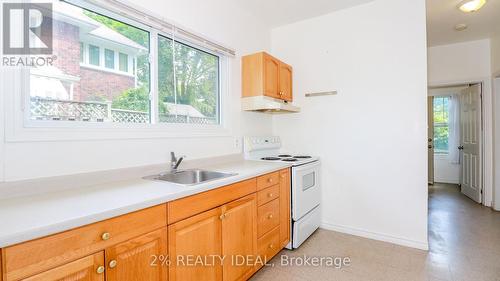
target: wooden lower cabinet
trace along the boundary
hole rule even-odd
[[[153,232],[137,237],[109,248],[105,250],[106,264],[106,281],[166,281],[168,277],[168,265],[164,262],[167,255],[167,228],[163,228]]]
[[[21,280],[30,281],[69,281],[105,281],[104,252],[100,252],[77,260],[52,269],[28,278]]]
[[[220,207],[181,221],[169,226],[169,255],[172,261],[169,271],[170,281],[199,280],[228,281],[247,280],[254,272],[254,260],[257,250],[257,239],[256,210],[257,206],[256,193],[250,195],[224,205]]]
[[[230,203],[223,206],[222,233],[222,245],[224,261],[223,274],[223,280],[227,281],[246,280],[253,274],[254,270],[255,259],[257,251],[257,234],[256,213],[257,203],[256,194],[252,194],[241,199]]]
[[[222,255],[222,231],[221,227],[222,223],[222,216],[221,208],[216,208],[178,222],[168,227],[168,239],[169,257],[171,261],[169,269],[169,281],[194,281],[198,280],[211,281],[218,281],[222,280],[222,264],[218,258]]]
[[[41,281],[49,280],[116,281],[247,281],[262,265],[261,257],[268,260],[278,253],[290,240],[290,172],[288,168],[275,172],[150,208],[75,229],[0,249],[0,281],[16,281],[20,280]]]

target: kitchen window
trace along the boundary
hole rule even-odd
[[[53,67],[30,69],[29,106],[28,123],[34,126],[55,126],[60,123],[66,126],[84,126],[91,123],[168,124],[221,125],[221,55],[217,54],[170,34],[161,32],[141,23],[121,18],[113,13],[99,8],[97,12],[64,2],[58,2],[54,7],[55,12],[65,15],[54,19],[54,44],[53,51],[57,59]],[[62,26],[72,25],[80,31],[70,36],[62,33],[63,28],[57,28],[58,24]],[[153,47],[150,42],[156,43]]]
[[[435,154],[448,154],[449,127],[449,96],[437,96],[433,98],[434,122],[434,150]]]
[[[159,118],[159,122],[168,123],[219,124],[219,57],[183,43],[175,41],[167,37],[159,36],[158,41],[158,68],[159,72],[158,79],[159,100],[158,98]]]

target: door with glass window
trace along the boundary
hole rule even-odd
[[[428,152],[428,183],[432,185],[433,183],[434,185],[434,147],[433,143],[434,137],[434,122],[433,97],[428,97]]]

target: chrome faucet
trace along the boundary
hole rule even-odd
[[[186,156],[182,156],[179,158],[176,157],[174,152],[171,152],[171,164],[170,162],[171,167],[171,171],[173,172],[177,171],[178,168],[181,163]]]

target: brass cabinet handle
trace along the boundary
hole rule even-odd
[[[272,244],[270,244],[269,247],[270,249],[274,249],[274,245]]]
[[[109,268],[115,268],[117,264],[117,261],[115,260],[111,260],[109,263]]]
[[[226,214],[221,214],[219,218],[221,219],[219,220],[223,220],[226,216]]]
[[[268,217],[268,219],[272,219],[273,218],[273,214],[269,214]]]
[[[273,182],[273,180],[274,179],[270,178],[268,180],[269,183]]]
[[[275,195],[273,193],[269,193],[268,196],[270,198],[271,198]]]
[[[99,274],[100,274],[104,273],[105,269],[105,267],[103,266],[99,266],[96,271],[98,275]]]
[[[101,235],[101,239],[105,241],[110,239],[111,236],[110,233],[106,232]]]

